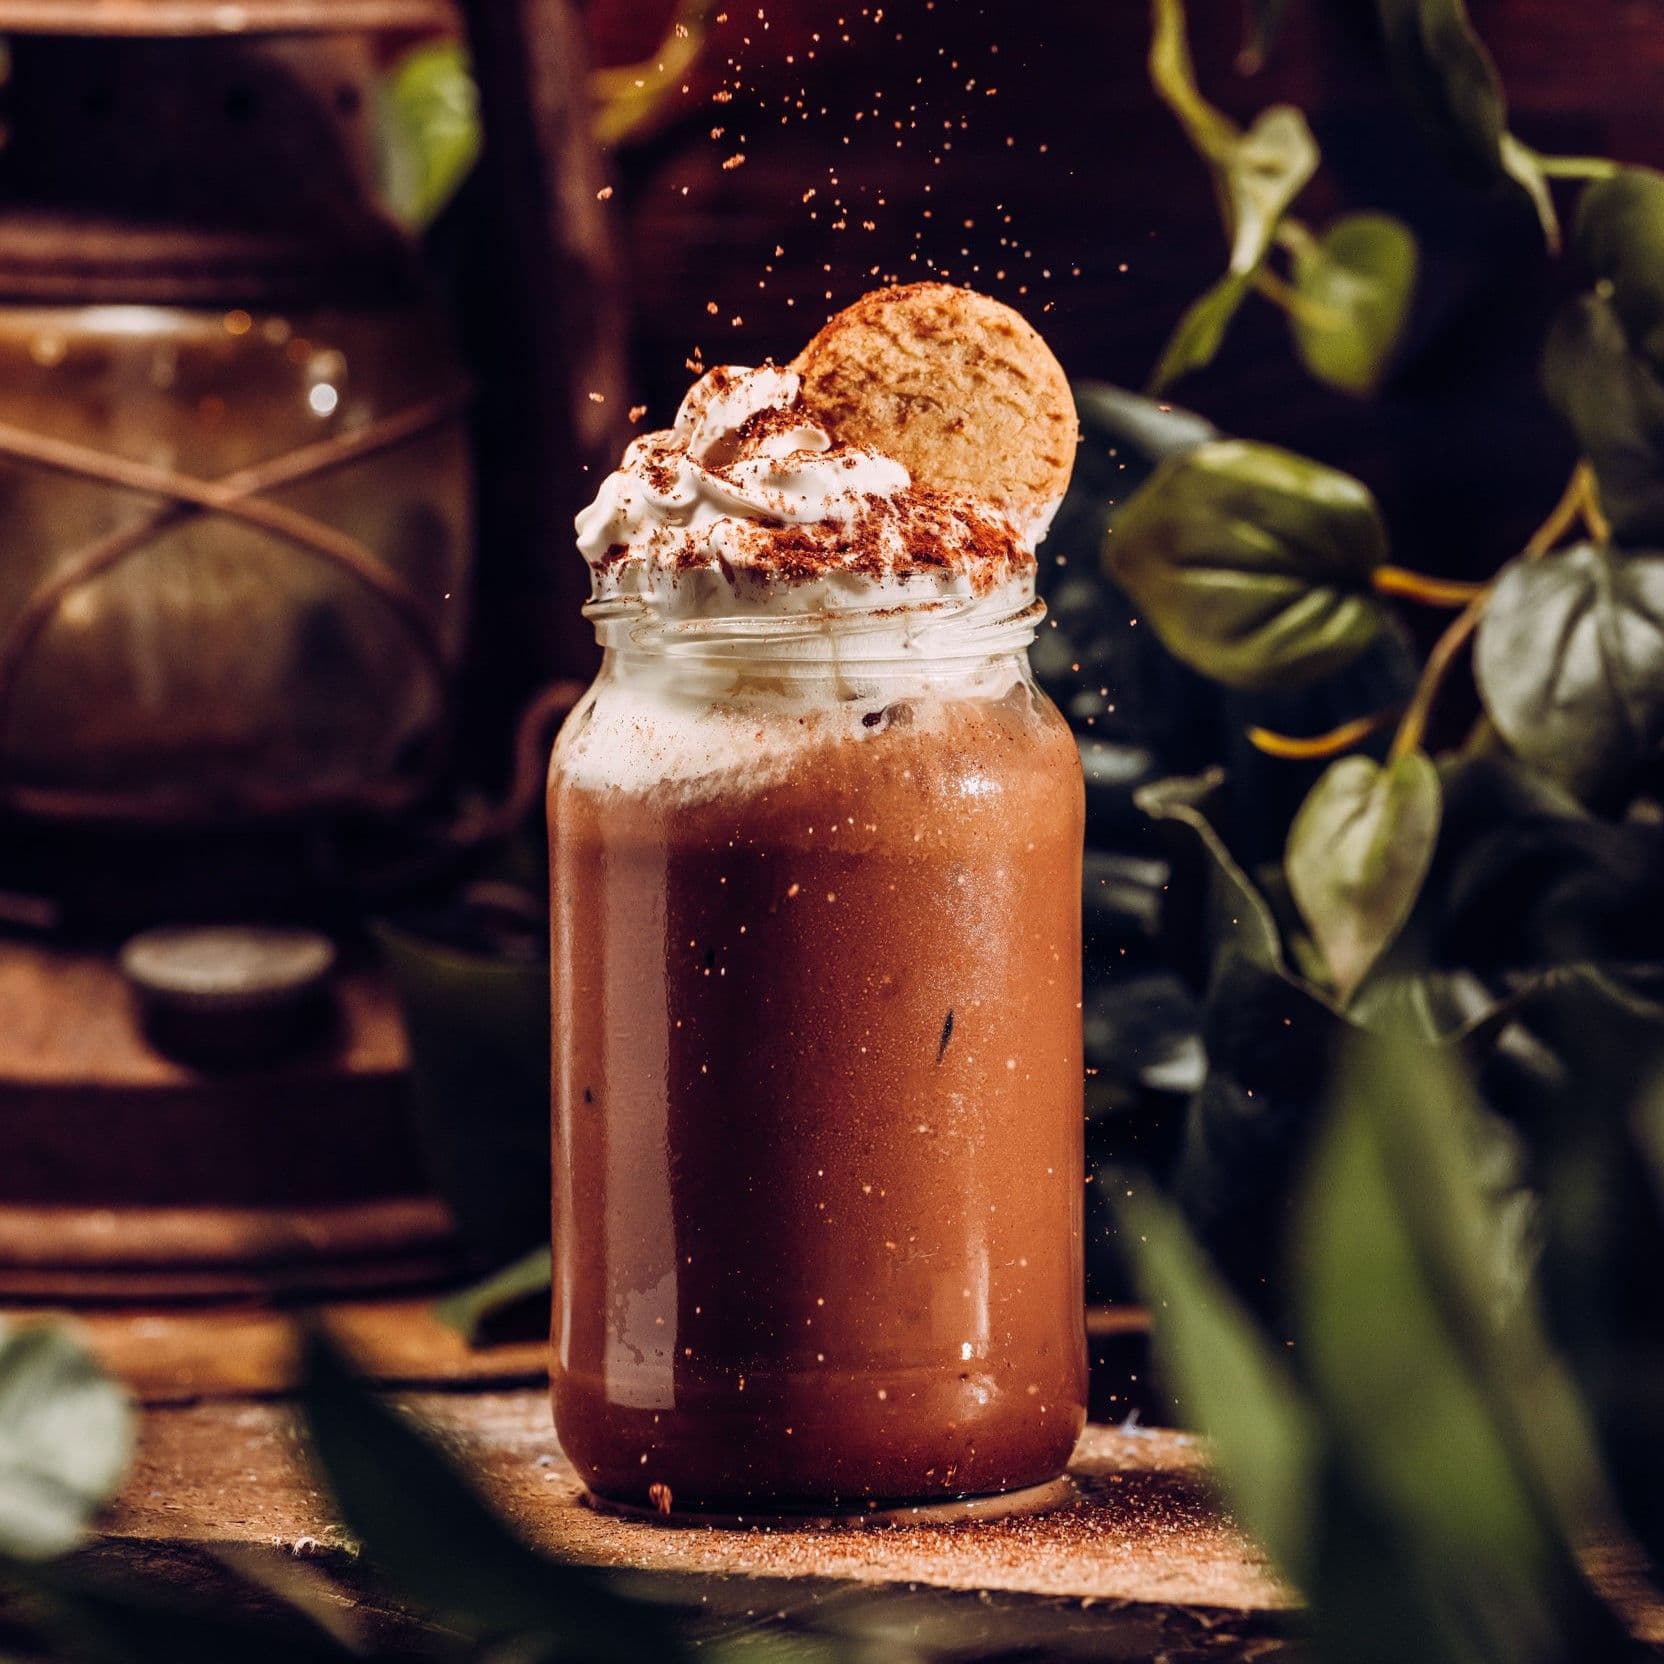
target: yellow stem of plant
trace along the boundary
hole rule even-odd
[[[714,7],[714,0],[678,0],[668,31],[653,54],[637,63],[604,67],[591,72],[590,89],[594,110],[593,125],[596,141],[605,148],[621,144],[646,127],[695,61],[705,37],[708,17]]]
[[[1372,577],[1372,586],[1381,594],[1415,601],[1428,606],[1450,607],[1465,606],[1487,586],[1481,583],[1443,579],[1414,572],[1397,566],[1384,565],[1376,569]]]
[[[1611,526],[1605,515],[1600,501],[1598,487],[1591,464],[1585,461],[1578,465],[1584,477],[1584,490],[1581,506],[1582,517],[1591,537],[1598,543],[1605,544],[1611,540]]]
[[[1319,760],[1341,754],[1391,721],[1396,711],[1388,710],[1351,720],[1323,734],[1307,737],[1289,736],[1256,725],[1247,728],[1247,738],[1254,747],[1267,755],[1288,760]]]
[[[1494,585],[1487,584],[1472,598],[1436,641],[1391,747],[1388,761],[1396,761],[1420,748],[1432,706],[1447,673],[1477,627]],[[1522,561],[1539,558],[1553,548],[1580,518],[1587,519],[1593,488],[1593,472],[1586,460],[1578,462],[1560,498],[1521,552]]]
[[[1583,156],[1554,156],[1537,153],[1535,159],[1542,173],[1549,178],[1595,180],[1612,177],[1620,171],[1620,164],[1608,158]]]
[[[1292,315],[1319,329],[1338,330],[1344,326],[1345,318],[1341,313],[1305,295],[1274,273],[1262,267],[1253,273],[1251,281],[1260,294]]]
[[[1285,215],[1278,223],[1274,236],[1276,243],[1292,255],[1310,254],[1318,249],[1318,241],[1304,222],[1296,217]]]

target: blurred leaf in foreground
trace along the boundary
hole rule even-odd
[[[94,1513],[115,1494],[130,1457],[134,1433],[134,1415],[125,1391],[105,1374],[85,1348],[62,1325],[42,1323],[19,1327],[0,1325],[0,1554],[19,1560],[40,1560],[63,1554],[83,1540]]]
[[[1392,1620],[1354,1607],[1366,1596],[1413,1615],[1421,1661],[1592,1659],[1621,1643],[1619,1626],[1587,1586],[1572,1546],[1591,1526],[1585,1510],[1598,1492],[1589,1439],[1526,1306],[1507,1308],[1490,1245],[1498,1226],[1471,1160],[1468,1136],[1476,1110],[1447,1052],[1409,1042],[1386,1045],[1359,1040],[1340,1072],[1299,1203],[1291,1256],[1298,1362],[1337,1452],[1332,1503],[1343,1517],[1354,1507],[1394,1577],[1389,1581],[1331,1557],[1348,1551],[1348,1532],[1319,1533],[1319,1567],[1310,1589],[1330,1655],[1401,1660]]]
[[[1178,1392],[1182,1417],[1214,1439],[1231,1505],[1241,1521],[1291,1578],[1303,1580],[1311,1566],[1316,1480],[1321,1458],[1320,1430],[1277,1351],[1220,1280],[1170,1204],[1135,1192],[1117,1208],[1144,1298],[1153,1311],[1156,1353],[1164,1379]]]
[[[396,1591],[480,1641],[516,1643],[512,1657],[558,1657],[566,1664],[652,1659],[667,1664],[687,1656],[672,1618],[649,1603],[623,1598],[600,1573],[547,1559],[520,1540],[401,1413],[364,1386],[332,1344],[315,1333],[307,1342],[301,1402],[315,1457],[348,1529],[363,1542],[368,1558]]]
[[[1135,1196],[1121,1214],[1155,1318],[1156,1356],[1184,1412],[1212,1436],[1224,1484],[1237,1515],[1309,1597],[1319,1657],[1343,1664],[1584,1664],[1633,1656],[1627,1634],[1588,1582],[1578,1556],[1609,1516],[1584,1414],[1539,1334],[1530,1301],[1501,1273],[1495,1244],[1501,1221],[1471,1149],[1477,1111],[1447,1049],[1353,1034],[1325,1100],[1290,1233],[1293,1335],[1286,1344],[1253,1324],[1166,1205]]]

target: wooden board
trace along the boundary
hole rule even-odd
[[[1261,1614],[1287,1609],[1292,1597],[1208,1497],[1203,1446],[1185,1433],[1088,1427],[1071,1466],[1082,1500],[1049,1516],[985,1524],[800,1532],[669,1529],[604,1517],[580,1504],[578,1480],[555,1441],[545,1393],[533,1391],[401,1395],[401,1409],[430,1429],[523,1535],[543,1549],[589,1563],[678,1573],[899,1584]],[[282,1404],[214,1403],[146,1412],[134,1471],[106,1526],[112,1536],[129,1542],[276,1545],[298,1553],[348,1556],[351,1545],[303,1458],[293,1413]]]
[[[92,949],[0,941],[0,1297],[90,1300],[266,1296],[393,1287],[433,1281],[455,1268],[449,1215],[427,1191],[406,1099],[407,1048],[400,1014],[385,978],[371,965],[346,966],[331,983],[332,1019],[305,1050],[272,1066],[228,1071],[195,1068],[159,1052],[148,1040],[112,956]]]
[[[146,1405],[177,1404],[209,1398],[272,1397],[293,1390],[297,1358],[296,1313],[249,1304],[180,1310],[169,1308],[59,1311],[49,1314],[70,1317],[104,1364]],[[443,1387],[520,1385],[541,1387],[546,1375],[547,1347],[541,1337],[474,1349],[433,1316],[433,1294],[328,1304],[319,1312],[371,1378],[388,1385]],[[0,1316],[24,1322],[48,1314],[40,1308],[0,1310]]]

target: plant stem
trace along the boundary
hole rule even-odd
[[[1600,502],[1598,485],[1594,475],[1592,465],[1585,461],[1578,465],[1584,476],[1584,492],[1581,504],[1582,517],[1591,537],[1598,543],[1605,544],[1611,541],[1612,529]]]
[[[1595,180],[1612,177],[1620,171],[1620,164],[1608,158],[1587,156],[1549,156],[1538,153],[1534,159],[1544,176],[1551,178]]]
[[[1296,256],[1316,252],[1319,242],[1304,222],[1294,217],[1285,215],[1278,223],[1275,233],[1275,242],[1290,254]]]
[[[1477,628],[1494,587],[1494,579],[1481,588],[1443,632],[1431,650],[1419,682],[1390,748],[1388,762],[1396,762],[1420,748],[1432,707],[1447,673]],[[1587,517],[1593,484],[1593,472],[1586,461],[1578,462],[1561,497],[1522,550],[1519,559],[1533,561],[1549,551],[1580,517]]]
[[[1328,330],[1338,330],[1344,326],[1345,318],[1341,313],[1308,297],[1271,271],[1262,266],[1254,271],[1251,280],[1253,286],[1262,296],[1313,327]]]
[[[1245,736],[1255,748],[1270,756],[1291,760],[1316,760],[1338,755],[1390,722],[1398,712],[1393,708],[1351,720],[1323,734],[1309,737],[1289,736],[1258,726],[1249,726]]]
[[[1430,606],[1456,607],[1466,605],[1484,588],[1485,584],[1437,578],[1396,566],[1384,565],[1374,569],[1371,586],[1380,594],[1412,600]]]

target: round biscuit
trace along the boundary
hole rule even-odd
[[[1069,486],[1079,427],[1067,376],[1042,338],[1017,311],[980,293],[941,283],[918,283],[872,291],[829,319],[790,366],[802,377],[802,399],[809,412],[841,442],[870,447],[901,462],[920,485],[977,494],[1006,508],[1021,521],[1047,517]]]

